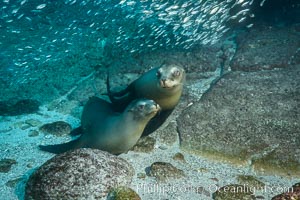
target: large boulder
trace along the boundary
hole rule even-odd
[[[277,195],[271,199],[274,200],[299,200],[300,198],[300,183],[297,183],[294,185],[285,192],[281,194]]]
[[[271,27],[258,27],[254,29],[251,29],[249,33],[244,34],[240,34],[237,40],[238,46],[237,51],[232,61],[231,69],[235,71],[249,71],[268,70],[276,68],[284,68],[291,64],[300,64],[299,54],[300,38],[300,32],[298,28],[299,24],[294,26],[281,28]]]
[[[113,155],[99,150],[91,149],[76,149],[78,150],[71,151],[55,156],[44,164],[30,176],[26,186],[25,199],[100,199],[105,197],[111,188],[121,185],[126,185],[130,184],[134,173],[132,166],[126,161]]]
[[[293,176],[300,176],[300,94],[300,66],[272,71],[249,72],[247,73],[241,72],[233,72],[228,74],[224,77],[208,92],[203,95],[200,101],[196,103],[184,111],[177,119],[182,149],[199,154],[227,160],[240,164],[246,164],[261,172],[275,172]]]

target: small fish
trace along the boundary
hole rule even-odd
[[[183,19],[183,23],[185,23],[190,20],[191,17],[186,17]]]
[[[28,0],[24,0],[20,2],[20,5],[24,5],[27,1]]]
[[[242,18],[237,22],[241,23],[245,21],[247,17],[244,17]]]
[[[211,15],[215,14],[219,9],[218,5],[217,7],[213,8],[210,12]]]
[[[76,0],[73,0],[73,1],[68,4],[71,5],[72,5],[76,3]]]
[[[253,27],[253,25],[255,24],[250,24],[245,27],[249,28]]]
[[[264,4],[266,0],[262,0],[260,3],[261,8]]]
[[[25,14],[20,14],[17,18],[17,19],[21,19],[24,15]]]
[[[246,2],[242,4],[241,7],[245,7],[250,4],[249,3],[249,2]]]
[[[41,4],[37,6],[36,9],[39,10],[44,8],[48,5],[46,4]]]
[[[15,8],[17,9],[13,9],[11,13],[14,14],[16,14],[19,10],[19,8]]]

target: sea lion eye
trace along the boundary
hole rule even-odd
[[[157,70],[156,75],[159,79],[161,77],[161,73],[162,72],[158,71]]]
[[[177,70],[173,72],[173,76],[176,77],[180,76],[180,72],[181,71]]]
[[[138,104],[138,108],[141,110],[143,110],[145,106],[144,104],[140,104],[139,106]]]

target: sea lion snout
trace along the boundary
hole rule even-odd
[[[153,103],[154,101],[153,105],[155,110],[160,111],[161,109],[162,108],[158,105],[160,104],[157,104],[154,100]]]
[[[182,67],[177,65],[172,64],[170,65],[164,65],[160,68],[157,70],[157,74],[158,82],[159,86],[164,89],[170,89],[175,88],[181,84],[183,83],[185,73],[183,68]]]
[[[167,78],[164,78],[160,79],[160,86],[163,88],[169,88],[168,84],[167,83]]]
[[[161,108],[158,103],[157,103],[153,100],[147,100],[146,104],[147,108],[147,109],[149,112],[150,113],[156,113],[160,111],[161,109]]]

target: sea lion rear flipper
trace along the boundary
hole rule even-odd
[[[75,136],[80,135],[84,133],[81,126],[79,127],[78,127],[72,130],[70,133],[71,136]]]
[[[48,145],[42,146],[44,145],[39,145],[40,150],[45,151],[52,153],[58,154],[63,153],[69,150],[74,149],[81,148],[80,141],[81,140],[77,139],[66,143],[54,145]]]
[[[165,122],[168,117],[172,112],[175,109],[171,109],[169,110],[161,111],[161,112],[157,114],[154,118],[152,118],[146,126],[143,132],[141,137],[144,137],[149,135],[156,130]]]

